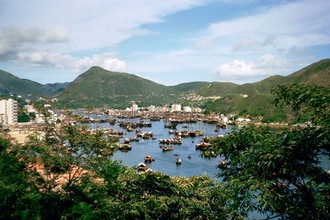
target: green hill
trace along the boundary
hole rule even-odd
[[[196,91],[199,95],[207,97],[210,96],[218,96],[220,95],[229,94],[231,90],[235,89],[236,88],[240,86],[238,85],[233,83],[225,82],[211,82],[213,83],[208,83],[208,85],[203,88],[200,88]]]
[[[124,108],[131,105],[132,101],[136,102],[141,106],[169,104],[178,97],[178,92],[171,88],[131,74],[125,73],[108,71],[99,67],[92,67],[74,80],[69,87],[64,90],[58,97],[59,100],[64,106],[73,108],[88,107],[102,107],[107,106],[111,108]]]
[[[221,97],[221,98],[207,105],[206,111],[209,112],[233,113],[253,117],[262,117],[264,120],[269,121],[284,119],[286,118],[285,113],[281,110],[276,108],[271,104],[273,97],[271,93],[271,89],[276,86],[290,83],[301,84],[312,84],[320,86],[329,87],[330,83],[330,59],[325,59],[310,65],[296,72],[287,76],[283,76],[275,75],[258,82],[245,84],[238,86],[234,86],[228,90],[223,89],[222,84],[214,84],[213,91],[209,91],[206,87],[202,89],[203,93],[198,93],[207,96],[216,94]],[[248,96],[243,96],[244,93]]]
[[[217,82],[209,83],[201,88],[196,88],[195,92],[203,96],[223,96],[233,94],[246,94],[250,96],[260,94],[270,94],[271,90],[274,86],[279,85],[291,83],[302,84],[313,84],[326,87],[330,86],[330,59],[325,59],[318,62],[312,64],[302,69],[287,76],[282,76],[278,75],[272,76],[258,82],[253,83],[249,83],[241,85],[237,85],[232,83],[227,83]]]
[[[33,81],[25,79],[21,79],[8,72],[1,70],[0,71],[0,95],[8,95],[12,94],[19,95],[26,97],[28,96],[36,98],[40,96],[52,96],[60,92],[66,88],[69,84],[70,83],[61,83],[49,84],[43,85]]]
[[[184,83],[173,86],[165,86],[129,73],[113,72],[105,70],[99,67],[93,67],[88,70],[79,76],[71,83],[59,83],[42,85],[38,83],[28,80],[19,78],[7,72],[0,70],[0,95],[7,95],[12,94],[26,95],[30,94],[35,97],[42,96],[57,96],[59,100],[59,107],[78,108],[106,107],[109,108],[125,108],[131,105],[132,101],[136,102],[140,106],[146,106],[153,105],[160,106],[177,102],[183,105],[199,106],[206,109],[206,112],[235,113],[244,113],[250,115],[261,115],[266,116],[276,112],[271,104],[272,97],[271,89],[277,85],[292,83],[303,84],[313,84],[328,87],[330,83],[330,59],[325,59],[308,66],[287,76],[274,75],[258,82],[240,85],[227,82],[202,82],[204,81]],[[222,97],[214,102],[206,97]]]
[[[310,65],[288,76],[286,80],[293,83],[302,84],[313,84],[321,86],[328,87],[330,86],[330,59],[325,59]]]

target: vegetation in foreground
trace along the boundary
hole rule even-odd
[[[45,128],[46,140],[40,140],[33,135],[23,147],[13,143],[4,135],[0,137],[0,219],[7,219],[248,219],[250,213],[256,211],[262,213],[268,220],[275,217],[283,219],[328,219],[330,215],[328,207],[330,200],[330,182],[329,175],[320,166],[321,155],[329,157],[329,134],[330,92],[328,88],[298,85],[277,86],[273,91],[276,105],[290,106],[294,111],[303,113],[310,121],[309,126],[273,131],[263,128],[246,128],[225,137],[212,140],[212,147],[203,152],[206,156],[212,151],[223,156],[225,160],[219,164],[219,175],[224,181],[219,182],[206,176],[182,177],[172,177],[156,172],[139,173],[107,158],[116,151],[115,140],[107,137],[101,132],[89,132],[87,128],[70,124],[63,121],[61,126],[50,125]]]
[[[292,127],[274,131],[267,128],[259,128],[253,127],[234,132],[226,137],[213,140],[212,147],[203,154],[208,156],[210,151],[214,151],[225,158],[218,166],[223,171],[218,174],[223,180],[221,184],[232,193],[232,210],[245,218],[249,212],[256,211],[265,214],[270,218],[277,217],[283,219],[329,219],[330,215],[329,209],[330,195],[330,175],[319,166],[322,158],[329,160],[330,96],[330,90],[324,87],[296,85],[277,86],[273,91],[276,97],[273,103],[278,106],[291,106],[292,110],[297,113],[296,117],[305,117],[309,119],[309,125],[302,127]]]

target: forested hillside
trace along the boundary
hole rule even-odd
[[[48,96],[50,97],[59,93],[65,89],[69,84],[70,83],[59,83],[49,84],[43,85],[33,81],[26,79],[21,79],[17,77],[12,74],[2,70],[0,70],[0,94],[4,95],[8,95],[12,94],[16,96],[19,95],[23,97],[30,97],[37,98],[41,96]]]
[[[178,94],[175,90],[160,84],[155,83],[132,74],[107,71],[99,67],[93,67],[74,80],[71,85],[58,96],[59,100],[67,107],[102,107],[106,105],[113,108],[126,108],[127,106],[131,106],[132,100],[141,106],[156,105],[162,105],[168,103],[170,103],[177,98]]]

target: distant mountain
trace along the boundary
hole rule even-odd
[[[15,94],[16,95],[20,95],[24,97],[31,96],[35,98],[41,96],[52,96],[57,94],[64,90],[69,84],[70,83],[59,83],[42,85],[42,84],[29,80],[25,79],[21,79],[8,72],[1,70],[0,71],[0,94],[5,95]]]
[[[38,83],[28,80],[19,78],[7,72],[0,70],[0,95],[13,93],[23,95],[31,94],[33,96],[56,96],[59,100],[59,107],[80,108],[104,107],[111,108],[125,108],[131,105],[132,101],[136,102],[140,106],[146,106],[153,105],[160,106],[177,102],[186,105],[202,106],[207,112],[236,113],[246,113],[252,115],[265,115],[275,113],[271,101],[273,97],[270,90],[277,85],[292,83],[303,84],[312,84],[329,87],[330,83],[330,59],[325,59],[308,66],[287,76],[274,75],[258,82],[240,85],[226,82],[202,82],[204,81],[184,83],[173,86],[165,86],[129,73],[114,72],[108,71],[99,67],[93,67],[83,73],[70,83],[59,83],[42,85]],[[197,97],[222,97],[215,101],[208,99],[201,99]]]
[[[45,85],[42,86],[46,89],[46,90],[51,92],[52,95],[55,95],[60,93],[61,92],[71,84],[68,82],[64,82],[66,83],[55,83],[51,84],[49,83]]]
[[[279,85],[291,83],[302,84],[312,84],[326,87],[330,86],[330,59],[325,59],[318,62],[312,64],[302,69],[287,76],[283,76],[277,75],[269,77],[261,81],[253,83],[249,83],[241,85],[230,83],[224,83],[218,82],[210,83],[201,88],[195,90],[199,95],[206,96],[216,96],[214,95],[223,96],[233,94],[246,94],[250,96],[258,94],[270,94],[271,90],[274,86]]]
[[[76,78],[58,97],[59,101],[66,107],[102,107],[107,106],[113,108],[122,108],[130,106],[133,101],[141,106],[170,104],[175,100],[179,93],[174,89],[137,76],[132,74],[119,72],[114,72],[103,69],[99,67],[93,67],[88,70]]]
[[[273,96],[271,93],[271,89],[276,86],[290,83],[315,85],[329,87],[330,85],[330,59],[325,59],[310,65],[302,69],[287,76],[283,76],[275,75],[258,82],[245,84],[238,86],[233,86],[227,90],[224,91],[221,83],[219,84],[215,83],[214,86],[213,91],[209,91],[208,87],[203,88],[199,94],[203,94],[205,96],[210,96],[216,94],[222,97],[206,106],[207,112],[237,113],[243,115],[256,116],[260,116],[269,120],[278,121],[285,118],[286,113],[279,109],[274,108],[272,104]]]

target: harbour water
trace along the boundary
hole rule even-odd
[[[154,171],[162,172],[170,176],[183,176],[187,177],[205,174],[212,178],[216,178],[217,174],[222,171],[216,167],[222,158],[218,157],[207,159],[200,157],[201,151],[196,150],[196,144],[200,143],[203,136],[182,138],[182,145],[174,145],[174,150],[163,152],[158,141],[161,139],[169,139],[174,137],[174,135],[169,133],[170,129],[164,127],[164,120],[159,121],[153,121],[151,127],[147,127],[137,128],[142,132],[152,132],[156,139],[144,139],[140,138],[138,142],[130,142],[132,149],[126,152],[117,151],[111,158],[113,160],[120,160],[125,166],[136,167],[140,163],[144,163],[144,159],[146,155],[151,155],[155,160],[150,163],[146,163],[147,166]],[[172,129],[173,131],[178,130],[194,130],[198,129],[204,132],[204,136],[211,136],[226,135],[236,129],[240,129],[240,127],[235,125],[229,125],[225,128],[216,129],[216,124],[199,122],[186,124],[187,127],[183,127],[184,124],[178,124],[176,129]],[[111,125],[108,123],[91,123],[90,126],[95,129],[110,128],[116,131],[124,131],[124,136],[118,141],[123,144],[124,138],[131,138],[136,136],[135,130],[129,132],[118,125],[120,124]],[[266,219],[267,215],[256,212],[251,212],[249,215],[249,219]],[[329,170],[329,156],[322,156],[321,161],[321,165],[325,170]],[[176,162],[177,157],[181,159],[182,163],[178,166]],[[134,121],[135,119],[123,119]]]
[[[151,127],[147,127],[137,128],[142,132],[152,132],[155,139],[144,139],[140,138],[138,142],[134,141],[130,142],[132,149],[126,152],[117,151],[110,159],[122,161],[122,164],[131,167],[135,167],[140,163],[144,163],[144,159],[146,155],[151,155],[154,161],[146,164],[151,170],[164,173],[171,176],[186,176],[184,177],[195,176],[205,174],[212,178],[216,176],[220,171],[216,167],[221,159],[218,157],[213,157],[209,159],[200,157],[201,151],[196,149],[196,146],[204,136],[209,136],[227,135],[227,134],[237,127],[233,125],[229,125],[225,128],[216,129],[216,124],[205,123],[200,121],[193,123],[186,124],[187,127],[183,127],[185,124],[178,124],[176,129],[164,128],[164,120],[159,121],[153,121]],[[173,145],[174,149],[170,151],[163,151],[160,147],[159,140],[174,138],[175,134],[170,134],[169,131],[184,130],[192,131],[198,129],[204,132],[203,136],[195,137],[182,137],[182,144],[178,145]],[[136,137],[136,133],[134,129],[130,133],[118,125],[118,123],[111,125],[108,123],[92,123],[90,127],[95,129],[110,128],[116,131],[124,131],[123,138],[120,138],[119,142],[123,144],[124,138],[129,138]],[[178,166],[176,162],[177,157],[181,159],[182,163]],[[131,121],[135,119],[127,119]]]

